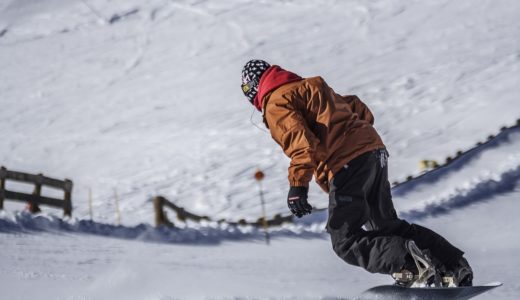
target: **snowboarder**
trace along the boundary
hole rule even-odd
[[[288,171],[289,189],[287,200],[290,211],[298,218],[311,213],[313,207],[307,202],[309,182],[314,174],[317,183],[329,196],[327,230],[330,235],[335,253],[347,263],[361,267],[372,273],[391,274],[398,284],[406,286],[431,285],[438,286],[450,280],[452,286],[472,286],[473,273],[462,252],[438,234],[422,226],[399,219],[393,205],[388,177],[388,153],[380,137],[373,126],[374,116],[366,105],[356,96],[340,96],[321,77],[303,78],[276,65],[272,66],[263,60],[252,60],[247,62],[242,71],[242,90],[247,98],[263,115],[264,124],[269,128],[272,137],[282,148],[291,161]]]

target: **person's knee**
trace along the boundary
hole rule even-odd
[[[338,203],[330,213],[327,228],[330,231],[338,230],[342,228],[345,233],[348,234],[359,229],[368,221],[369,217],[369,209],[367,203],[362,199],[351,198],[347,201],[342,202],[338,201]]]
[[[385,229],[382,231],[392,234],[400,236],[406,235],[406,234],[410,229],[410,224],[404,220],[397,218],[396,219],[386,220],[380,225]]]
[[[331,233],[331,237],[332,247],[336,255],[346,262],[350,264],[355,264],[355,259],[353,253],[354,249],[353,245],[355,240],[355,236],[349,235],[336,231]]]

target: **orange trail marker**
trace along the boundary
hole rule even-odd
[[[266,242],[267,245],[271,244],[270,243],[270,239],[268,229],[268,224],[266,216],[265,202],[264,199],[262,183],[261,183],[265,176],[265,175],[262,171],[258,170],[255,174],[254,176],[257,181],[259,185],[259,194],[261,203],[262,211],[262,225],[263,225]]]

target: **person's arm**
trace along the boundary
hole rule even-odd
[[[372,113],[365,103],[364,103],[355,95],[352,95],[348,96],[344,96],[351,107],[352,112],[357,113],[361,120],[364,120],[368,122],[372,125],[374,124],[374,117]]]
[[[270,99],[267,105],[265,115],[272,137],[282,148],[284,152],[291,160],[288,172],[288,178],[290,186],[295,187],[308,187],[310,181],[317,163],[314,157],[319,141],[308,127],[305,120],[301,114],[290,102],[285,99]]]

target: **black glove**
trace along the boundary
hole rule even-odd
[[[296,217],[300,218],[305,215],[310,214],[312,210],[312,206],[307,202],[308,194],[308,187],[295,187],[291,186],[288,195],[288,206],[290,210]]]

